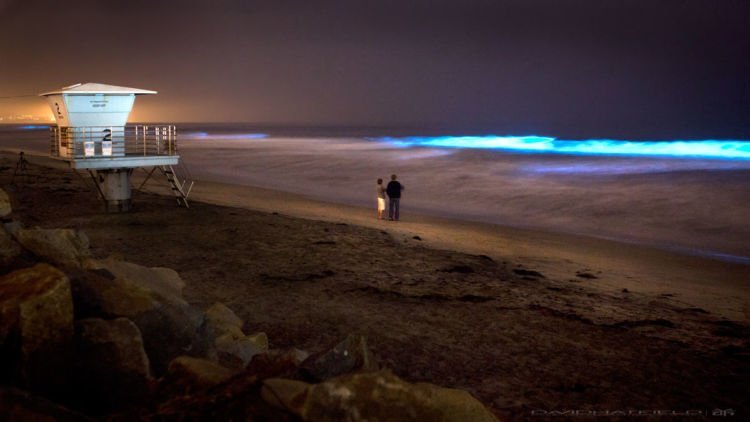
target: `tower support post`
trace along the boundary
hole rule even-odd
[[[119,169],[107,169],[97,170],[98,181],[101,192],[104,197],[107,211],[112,212],[116,212],[129,211],[131,207],[131,189],[130,178],[133,168],[121,168]]]

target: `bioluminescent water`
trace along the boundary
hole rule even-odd
[[[558,141],[547,138],[462,137],[460,142],[451,137],[394,139],[347,137],[270,137],[262,139],[227,139],[223,134],[213,137],[209,132],[208,136],[181,143],[181,154],[188,163],[201,162],[199,171],[192,165],[193,173],[210,180],[239,183],[292,192],[322,200],[365,206],[374,204],[374,180],[396,173],[406,188],[402,202],[407,216],[410,211],[493,223],[591,235],[656,245],[672,249],[701,251],[707,255],[743,262],[750,254],[750,167],[750,144],[743,141],[626,142],[620,141]],[[501,145],[515,147],[498,149]],[[538,154],[518,154],[527,151]]]
[[[488,136],[465,136],[409,137],[395,138],[391,137],[371,138],[377,141],[386,142],[399,147],[408,147],[423,146],[430,147],[486,149],[557,154],[601,155],[623,156],[642,156],[696,158],[741,159],[750,160],[750,141],[738,140],[685,140],[663,141],[631,141],[602,139],[580,140],[560,140],[552,137],[532,136]]]
[[[182,137],[192,139],[232,140],[262,139],[267,138],[269,135],[262,133],[234,133],[214,134],[210,134],[206,132],[188,132],[180,136]]]
[[[208,181],[250,185],[296,193],[316,199],[369,207],[375,204],[375,181],[395,173],[406,187],[402,200],[403,220],[408,221],[410,213],[422,213],[515,226],[612,238],[686,251],[692,250],[723,259],[742,261],[750,256],[750,145],[745,141],[673,141],[655,142],[601,141],[564,141],[538,137],[430,137],[402,138],[326,137],[318,133],[281,137],[251,128],[224,126],[218,128],[194,126],[177,130],[181,161],[188,167],[198,183]],[[49,145],[47,132],[0,128],[0,147],[48,153]]]

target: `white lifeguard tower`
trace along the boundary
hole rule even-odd
[[[130,176],[135,168],[153,167],[149,175],[157,168],[164,172],[179,203],[187,206],[188,187],[176,177],[174,168],[179,162],[176,127],[172,125],[142,125],[126,126],[136,95],[153,95],[156,91],[93,83],[73,85],[39,95],[47,98],[58,126],[51,128],[51,157],[67,161],[73,170],[81,169],[89,171],[108,210],[125,211],[130,209],[131,195]]]

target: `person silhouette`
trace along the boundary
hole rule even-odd
[[[376,187],[377,209],[377,219],[383,219],[383,213],[385,209],[386,194],[385,189],[383,185],[383,179],[379,178],[378,177]]]
[[[398,221],[399,219],[399,214],[400,202],[402,191],[406,189],[401,183],[397,181],[397,176],[398,175],[394,174],[391,176],[391,180],[388,184],[386,190],[389,200],[389,220]]]

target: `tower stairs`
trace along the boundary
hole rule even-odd
[[[160,166],[160,169],[170,186],[171,190],[175,196],[178,205],[189,208],[188,198],[193,186],[194,182],[187,167],[183,164],[179,164],[175,166],[169,165]]]

